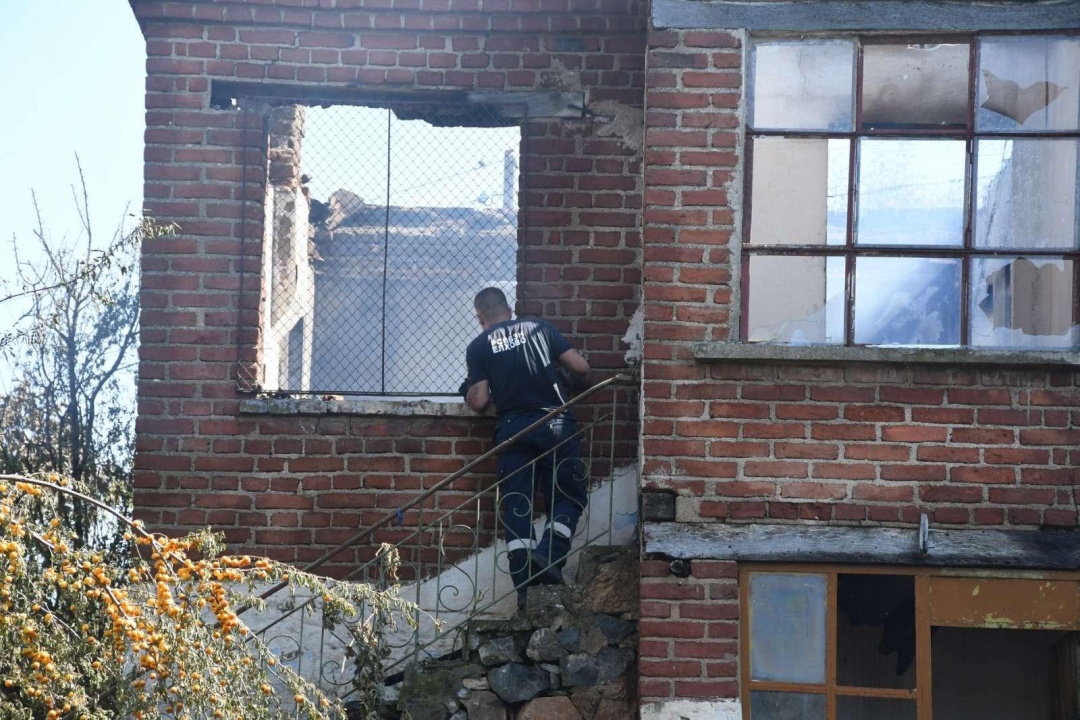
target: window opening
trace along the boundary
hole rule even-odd
[[[308,107],[293,105],[272,109],[270,125],[263,322],[263,365],[281,371],[263,373],[265,391],[393,396],[453,396],[463,376],[464,348],[478,330],[471,298],[483,286],[498,285],[514,303],[517,272],[520,129],[486,107],[398,103],[391,108],[359,106]]]
[[[739,570],[742,611],[742,693],[746,720],[979,720],[993,716],[1037,720],[1071,720],[1080,706],[1080,582],[1075,573],[1049,573],[1045,576],[992,577],[985,573],[923,569],[795,568],[744,566]]]
[[[744,215],[742,338],[747,341],[807,345],[813,344],[1056,349],[1080,349],[1080,181],[1080,37],[1067,35],[983,37],[760,39],[750,44],[747,147],[747,211]]]

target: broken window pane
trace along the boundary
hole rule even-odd
[[[837,720],[916,720],[917,713],[915,700],[882,698],[839,696],[837,700]]]
[[[853,96],[854,44],[850,41],[791,42],[768,41],[754,43],[751,48],[751,75],[749,97],[751,112],[750,126],[759,129],[810,129],[844,131],[851,130],[853,123]]]
[[[837,684],[841,686],[904,689],[915,688],[916,639],[915,634],[915,594],[913,577],[869,574],[840,574],[837,580]],[[878,717],[872,713],[864,717]]]
[[[821,694],[790,693],[784,692],[752,691],[750,695],[750,720],[824,720],[826,716],[826,696]]]
[[[960,343],[960,312],[961,260],[952,258],[862,257],[855,261],[855,340],[856,344],[877,345],[951,346]]]
[[[761,680],[820,684],[825,682],[826,575],[808,574],[753,573],[750,577],[751,678]],[[767,715],[753,717],[788,718],[787,714]]]
[[[749,279],[748,340],[754,342],[780,342],[796,345],[843,343],[845,335],[844,312],[844,257],[774,256],[754,255],[749,260]]]
[[[959,246],[963,244],[966,162],[965,142],[961,140],[862,139],[859,143],[859,171],[857,195],[856,243],[862,245]]]
[[[1046,719],[1067,717],[1054,712],[1055,701],[1064,696],[1066,689],[1058,683],[1053,670],[1054,646],[1068,635],[1064,631],[935,627],[931,636],[932,662],[932,715],[937,720],[955,720],[1003,718]]]
[[[1080,37],[1004,37],[983,39],[980,43],[979,83],[976,120],[977,130],[983,132],[1006,131],[1070,131],[1080,127]]]
[[[1072,260],[1061,258],[1015,258],[976,258],[972,261],[970,318],[971,322],[971,344],[975,346],[1010,348],[1047,348],[1064,349],[1077,347],[1080,337],[1074,315],[1074,265]]]
[[[850,140],[833,139],[759,137],[753,139],[752,206],[750,244],[775,245],[805,244],[810,245],[842,245],[846,242],[847,224],[849,157]]]
[[[887,45],[867,44],[863,50],[864,58],[861,127],[871,129],[923,128],[965,128],[968,121],[968,93],[970,46],[965,44],[921,44]]]
[[[1073,249],[1077,247],[1077,183],[1079,142],[1075,140],[1041,138],[1037,139],[984,139],[977,142],[977,183],[974,244],[978,247],[1011,248],[1050,248]]]

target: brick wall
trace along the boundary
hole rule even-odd
[[[179,532],[211,524],[241,550],[263,552],[291,562],[311,559],[489,447],[490,420],[475,418],[398,418],[320,415],[287,417],[241,414],[236,364],[252,368],[258,359],[260,278],[266,145],[261,112],[212,108],[211,81],[273,82],[354,91],[583,91],[589,113],[583,119],[531,120],[525,127],[519,269],[519,311],[549,317],[587,352],[600,378],[623,366],[620,339],[639,303],[641,173],[640,128],[644,60],[643,5],[635,0],[340,0],[299,7],[297,2],[134,1],[133,5],[147,41],[146,211],[158,220],[180,224],[178,235],[146,245],[143,251],[142,320],[135,514],[153,526]],[[491,478],[488,472],[462,482],[465,490]],[[350,555],[337,558],[334,573],[358,559]],[[389,530],[377,539],[393,539],[397,530]]]
[[[1080,456],[1080,374],[1046,369],[972,368],[896,365],[707,364],[693,360],[692,342],[738,338],[734,321],[741,191],[741,38],[739,33],[688,31],[650,34],[646,124],[644,295],[645,311],[644,424],[645,486],[679,492],[679,520],[814,520],[871,523],[917,523],[920,512],[928,512],[934,523],[1025,528],[1076,527]]]
[[[639,623],[639,692],[642,701],[682,698],[690,699],[738,697],[738,675],[739,599],[736,563],[720,561],[695,561],[690,564],[690,576],[682,579],[671,577],[668,561],[644,560],[641,566],[641,619]]]
[[[702,363],[693,359],[694,342],[738,339],[737,313],[742,183],[742,32],[689,30],[650,32],[647,62],[644,247],[643,488],[676,493],[677,521],[915,525],[924,511],[936,527],[1038,530],[1077,530],[1080,496],[1080,375],[1043,368],[966,368],[902,365]],[[738,697],[735,564],[697,563],[686,581],[671,576],[665,561],[643,565],[640,692],[644,702],[686,697]]]

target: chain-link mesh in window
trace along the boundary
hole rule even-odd
[[[519,126],[504,127],[483,107],[455,113],[430,106],[397,106],[393,109],[352,106],[321,108],[287,107],[275,109],[270,123],[264,304],[263,387],[270,391],[384,395],[453,395],[464,376],[464,350],[479,330],[472,304],[473,295],[484,286],[501,287],[513,305],[516,278]]]

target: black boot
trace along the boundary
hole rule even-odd
[[[523,608],[525,604],[526,590],[530,582],[531,569],[529,561],[530,553],[528,549],[520,548],[508,552],[508,560],[509,572],[518,595],[517,602],[518,608]]]
[[[534,576],[534,584],[541,585],[559,585],[564,584],[562,569],[565,564],[571,545],[571,541],[548,527],[533,552],[531,560],[532,572]]]

